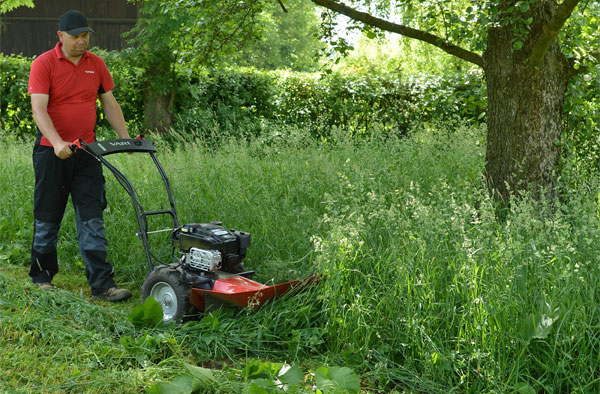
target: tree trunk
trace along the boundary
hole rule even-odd
[[[148,130],[156,131],[161,134],[167,134],[172,126],[172,114],[170,110],[171,104],[171,99],[170,95],[166,95],[158,94],[147,89],[144,92],[144,122]]]
[[[571,75],[571,68],[561,51],[557,39],[552,43],[539,67],[532,68],[524,47],[522,51],[514,51],[512,42],[513,37],[509,29],[494,29],[489,32],[487,49],[484,55],[484,66],[488,95],[488,130],[486,176],[490,190],[496,197],[501,197],[506,203],[511,193],[524,190],[533,185],[538,189],[532,190],[536,197],[541,197],[542,188],[552,198],[557,166],[560,155],[561,124],[562,110],[565,94]]]
[[[163,67],[159,64],[150,67],[146,70],[145,83],[143,95],[144,117],[145,127],[152,131],[156,131],[161,134],[167,134],[172,126],[173,120],[173,116],[172,109],[174,96],[171,87],[164,88],[157,87],[157,81],[163,81],[164,77],[169,75],[168,67]]]

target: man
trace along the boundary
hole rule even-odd
[[[89,34],[94,32],[88,25],[87,17],[78,11],[70,10],[60,17],[57,45],[34,60],[31,67],[28,91],[31,97],[33,116],[38,128],[38,134],[33,153],[33,163],[35,175],[34,204],[34,232],[32,246],[30,275],[34,283],[44,290],[54,289],[51,280],[58,271],[57,250],[58,233],[70,193],[76,216],[79,247],[85,265],[87,279],[92,291],[92,298],[110,301],[121,301],[131,297],[131,291],[117,287],[113,279],[113,267],[106,261],[107,247],[103,218],[103,211],[106,207],[102,169],[101,164],[90,155],[82,151],[73,151],[70,147],[72,143],[80,138],[89,143],[95,141],[96,97],[100,99],[105,116],[120,138],[130,138],[121,109],[111,91],[114,87],[111,76],[101,58],[87,51],[89,43]]]

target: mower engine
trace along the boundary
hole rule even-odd
[[[174,231],[172,240],[173,246],[182,252],[181,262],[190,268],[204,272],[214,272],[218,270],[233,273],[238,273],[244,271],[242,261],[246,257],[247,249],[251,243],[251,235],[245,232],[225,229],[219,221],[210,223],[203,223],[185,224]]]

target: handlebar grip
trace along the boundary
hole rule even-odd
[[[70,148],[72,152],[74,152],[79,149],[81,149],[83,148],[82,143],[82,139],[80,138],[71,143],[71,145],[69,145],[69,149]]]

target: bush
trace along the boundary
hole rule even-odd
[[[587,74],[581,74],[574,78],[567,92],[563,113],[563,141],[570,160],[575,161],[574,165],[583,169],[587,172],[596,172],[600,167],[600,70],[596,69]]]
[[[21,138],[27,136],[35,135],[36,128],[32,120],[31,106],[27,91],[28,82],[31,59],[22,56],[14,55],[0,55],[0,131],[9,131],[17,137]]]
[[[365,135],[376,125],[380,125],[386,131],[394,129],[404,134],[412,120],[410,114],[414,102],[407,86],[397,76],[389,74],[344,74],[336,73],[321,75],[315,74],[311,75],[295,73],[296,74],[282,74],[279,80],[279,94],[277,98],[277,117],[286,124],[302,124],[313,129],[318,136],[327,137],[332,127],[348,128],[354,135]]]
[[[21,56],[10,55],[6,56],[0,54],[0,130],[20,139],[30,139],[36,134],[37,129],[33,121],[30,100],[27,91],[27,87],[31,63],[34,59]],[[121,106],[126,120],[131,125],[141,122],[143,111],[141,83],[141,69],[131,65],[119,52],[110,52],[94,49],[93,52],[103,57],[111,73],[116,86],[113,92]],[[109,126],[102,111],[98,111],[98,126]]]
[[[273,78],[268,74],[245,69],[241,70],[216,70],[195,75],[188,79],[180,77],[179,88],[175,104],[175,129],[178,134],[209,135],[217,128],[221,134],[230,135],[260,134],[262,129],[260,125],[262,119],[271,118],[273,111]]]
[[[127,123],[131,125],[142,123],[143,118],[143,93],[142,76],[143,70],[135,65],[129,60],[127,51],[120,52],[114,51],[105,51],[93,47],[92,52],[102,57],[111,73],[115,86],[113,93],[120,105]],[[108,126],[108,121],[106,120],[102,111],[98,111],[99,121],[99,125]]]
[[[308,128],[314,136],[328,139],[333,127],[347,130],[350,136],[370,136],[373,132],[406,135],[411,125],[431,120],[443,121],[457,117],[474,121],[481,121],[485,115],[486,93],[479,73],[472,73],[447,79],[441,77],[423,76],[404,81],[398,75],[391,73],[332,73],[328,74],[279,71],[265,72],[252,69],[237,70],[221,70],[198,76],[187,82],[187,91],[183,91],[176,106],[178,110],[176,128],[197,134],[198,128],[203,130],[200,134],[212,129],[216,123],[225,134],[241,135],[247,132],[256,135],[263,131],[265,123]]]
[[[463,74],[435,75],[419,75],[410,77],[408,83],[411,96],[418,102],[414,107],[415,115],[421,120],[427,121],[431,120],[442,121],[450,120],[456,117],[463,119],[477,122],[485,120],[487,108],[487,91],[480,70],[475,69]]]
[[[285,127],[294,126],[308,129],[313,136],[328,140],[334,128],[354,137],[366,137],[391,134],[406,135],[411,126],[426,121],[445,121],[456,117],[477,122],[485,117],[486,93],[479,73],[469,73],[446,78],[438,76],[417,76],[404,81],[398,74],[387,72],[342,73],[304,73],[277,71],[267,72],[254,69],[223,69],[206,71],[189,77],[179,75],[174,106],[175,120],[174,129],[179,136],[189,134],[193,137],[213,135],[216,127],[221,135],[245,135],[256,136],[280,125]],[[11,56],[2,58],[2,102],[1,124],[3,129],[20,138],[33,135],[35,131],[26,88],[31,59]],[[93,51],[103,57],[115,81],[115,94],[130,128],[141,128],[143,121],[143,71],[132,64],[126,52],[110,52],[94,49]],[[98,123],[101,127],[109,125],[102,111],[98,111]]]

